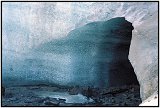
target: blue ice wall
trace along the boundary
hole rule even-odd
[[[3,23],[2,34],[2,73],[3,83],[6,85],[17,85],[41,83],[54,83],[64,85],[77,85],[86,86],[91,85],[95,86],[106,87],[115,85],[128,84],[134,82],[134,77],[130,79],[129,75],[134,76],[132,67],[128,63],[128,54],[131,37],[131,33],[132,29],[131,23],[128,22],[123,18],[114,19],[109,21],[102,21],[98,22],[95,20],[105,20],[105,17],[110,18],[110,15],[105,12],[111,10],[104,7],[106,6],[112,7],[111,3],[105,3],[105,6],[103,3],[74,3],[74,2],[67,5],[60,3],[53,3],[49,4],[45,3],[3,3],[2,12],[3,10],[3,15],[2,19]],[[91,15],[93,10],[101,11],[101,14],[97,14]],[[113,7],[118,6],[117,2]],[[86,25],[86,23],[90,23]]]
[[[54,40],[46,43],[40,46],[35,50],[39,52],[50,53],[57,55],[61,55],[62,57],[51,56],[50,60],[52,60],[51,65],[52,63],[53,72],[56,81],[64,84],[75,85],[87,86],[89,85],[101,87],[105,87],[122,85],[131,84],[136,84],[138,83],[132,67],[128,59],[129,49],[133,29],[132,24],[125,20],[122,16],[121,18],[115,18],[104,22],[102,21],[90,23],[82,27],[76,29],[70,32],[66,38]]]

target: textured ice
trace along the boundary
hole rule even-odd
[[[96,21],[106,21],[109,19],[116,17],[125,17],[128,21],[132,22],[136,32],[138,30],[135,28],[143,24],[143,20],[147,19],[152,13],[156,12],[157,7],[157,3],[147,2],[101,2],[66,2],[58,2],[48,3],[42,2],[40,3],[36,2],[32,3],[10,2],[2,3],[2,27],[3,25],[2,32],[2,65],[3,79],[8,78],[12,78],[20,81],[17,82],[21,83],[23,81],[31,81],[32,84],[34,80],[35,81],[53,82],[61,81],[66,83],[66,84],[74,79],[74,74],[70,73],[72,69],[72,54],[62,54],[64,55],[56,54],[52,55],[52,51],[47,53],[45,52],[35,52],[36,48],[52,40],[65,38],[69,32],[75,29],[83,26],[88,23]],[[58,66],[63,67],[61,72],[55,72]],[[58,57],[58,65],[52,61]],[[96,54],[96,49],[90,52],[94,55]],[[68,47],[66,46],[64,50]],[[157,49],[153,50],[153,52]],[[65,69],[65,71],[62,70]]]

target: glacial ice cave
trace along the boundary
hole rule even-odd
[[[2,83],[1,94],[3,95],[2,102],[2,106],[138,106],[144,100],[157,91],[158,83],[158,62],[157,58],[158,44],[158,2],[25,2],[3,2],[2,5]],[[141,60],[141,56],[145,58],[145,60]],[[148,35],[154,35],[151,37]]]

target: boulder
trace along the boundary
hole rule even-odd
[[[69,92],[70,95],[78,95],[76,94],[80,93],[80,88],[74,87],[70,89]]]
[[[53,106],[59,106],[60,101],[55,98],[52,98],[48,97],[46,98],[45,98],[43,103],[46,105]]]

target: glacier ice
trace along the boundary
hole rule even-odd
[[[79,60],[71,53],[59,54],[52,54],[53,50],[58,53],[64,53],[68,49],[69,45],[63,46],[63,52],[58,49],[62,47],[57,47],[54,50],[54,44],[52,47],[52,51],[47,45],[45,51],[37,51],[36,49],[41,47],[43,44],[45,48],[45,43],[52,44],[51,40],[55,41],[60,39],[67,38],[67,34],[74,29],[78,29],[87,24],[92,22],[99,21],[106,21],[109,19],[117,17],[123,17],[132,23],[136,31],[136,27],[140,26],[143,22],[143,20],[148,18],[152,13],[156,12],[157,4],[153,2],[136,2],[132,3],[126,2],[66,2],[68,3],[62,2],[45,3],[39,2],[30,3],[16,2],[18,3],[11,2],[7,2],[2,4],[2,41],[2,62],[3,82],[7,80],[11,84],[25,83],[34,83],[37,81],[53,83],[52,82],[64,83],[66,84],[75,80],[78,76],[74,76],[74,70],[72,65],[77,63],[74,62]],[[87,77],[91,73],[96,75],[96,73],[92,73],[95,68],[91,68],[90,71],[82,75],[86,76],[87,80],[83,82],[88,82],[88,78],[91,80],[99,80],[92,77]],[[96,55],[98,48],[97,50],[95,46],[94,49],[88,49],[93,56]],[[84,67],[89,68],[88,63],[81,63]],[[84,56],[79,56],[81,60],[82,59],[90,59],[87,57],[81,58]],[[91,43],[81,47],[87,47],[87,45],[93,46]],[[60,73],[59,71],[59,66],[63,67]],[[82,50],[85,54],[85,50],[81,49],[76,49],[76,46],[75,50]],[[12,83],[15,79],[18,80],[16,83]],[[57,46],[61,46],[57,42]],[[81,68],[77,68],[77,70],[81,70]],[[47,47],[49,51],[46,52]],[[56,62],[52,61],[56,60]],[[81,81],[79,78],[79,82]],[[98,41],[98,39],[95,40]],[[80,53],[77,54],[80,55]]]

